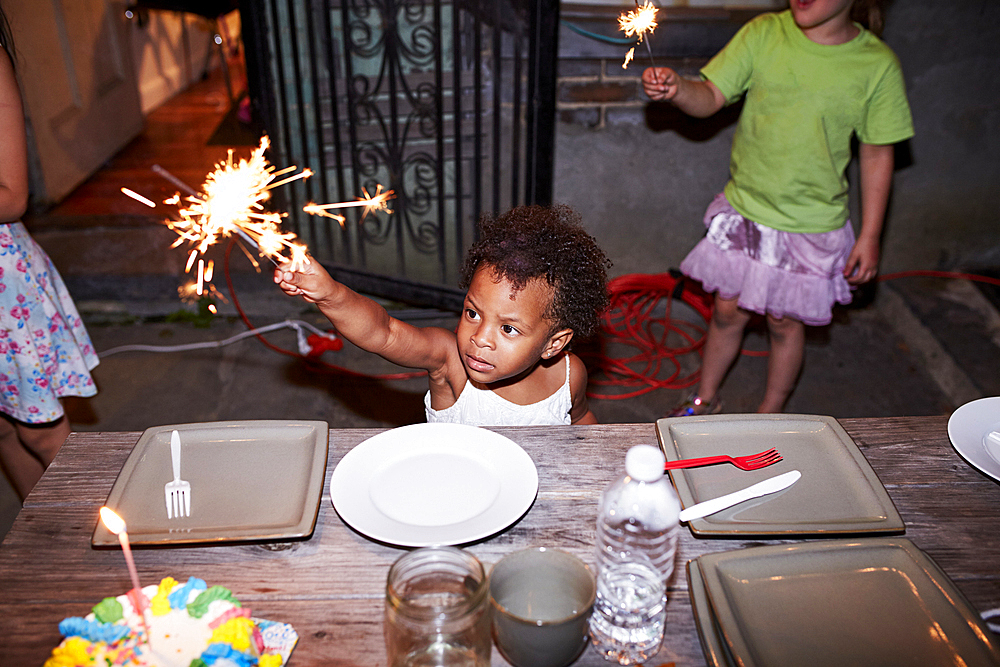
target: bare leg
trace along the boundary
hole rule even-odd
[[[69,420],[64,416],[53,422],[37,425],[30,425],[6,419],[0,419],[0,460],[19,496],[23,500],[41,477],[45,469],[55,456],[70,432]]]
[[[6,418],[0,417],[0,462],[18,496],[23,500],[42,474],[44,469],[41,463],[26,450],[19,439],[15,425]]]
[[[16,424],[19,436],[25,447],[47,467],[52,461],[71,432],[69,420],[63,416],[56,420],[42,424],[28,424],[19,422]]]
[[[751,314],[737,306],[738,299],[724,299],[716,295],[712,315],[704,348],[698,395],[707,403],[714,399],[726,375],[740,352],[745,328],[751,318]]]
[[[804,352],[804,338],[805,326],[801,321],[787,317],[778,319],[768,315],[767,320],[770,339],[770,352],[768,360],[768,373],[764,399],[758,408],[758,413],[774,413],[781,412],[795,385],[802,367]]]

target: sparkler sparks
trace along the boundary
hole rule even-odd
[[[636,2],[637,9],[621,14],[618,19],[619,27],[627,37],[635,36],[638,43],[643,43],[646,33],[652,34],[657,26],[656,17],[658,9],[647,0],[640,5],[638,0]],[[634,46],[628,53],[623,64],[623,69],[627,68],[634,55]],[[653,60],[651,48],[647,39],[646,43],[652,64]]]
[[[385,192],[382,191],[382,186],[378,183],[374,197],[366,189],[362,189],[364,197],[352,202],[345,202],[319,205],[314,203],[307,204],[302,208],[305,212],[335,219],[343,226],[346,220],[343,215],[330,213],[330,209],[337,209],[364,206],[361,218],[362,222],[368,214],[380,211],[391,212],[388,208],[388,201],[394,198],[394,191],[390,190]]]
[[[199,285],[195,279],[177,288],[177,293],[182,302],[196,304],[204,296],[218,300],[223,303],[229,303],[225,297],[214,285],[209,282],[204,282],[201,293],[198,292]],[[213,304],[209,304],[208,309],[214,314],[217,310]]]
[[[636,36],[638,42],[642,42],[645,34],[649,31],[650,35],[658,25],[655,19],[658,9],[647,0],[644,0],[642,5],[637,5],[637,10],[627,12],[622,14],[618,19],[620,28],[625,34],[628,37]]]
[[[127,196],[136,200],[150,207],[151,208],[155,208],[156,204],[152,201],[145,197],[127,188],[121,187],[121,192]]]
[[[237,236],[256,248],[260,256],[269,258],[276,266],[289,261],[293,271],[310,263],[307,246],[297,242],[295,233],[280,230],[279,225],[287,213],[268,212],[264,206],[274,188],[311,176],[313,172],[307,168],[296,174],[297,166],[276,170],[263,156],[269,147],[269,139],[265,135],[250,157],[234,161],[233,150],[229,150],[228,159],[217,164],[215,170],[208,174],[200,192],[196,191],[156,164],[152,169],[185,192],[186,196],[177,193],[162,203],[178,207],[176,217],[164,222],[178,237],[170,247],[178,247],[186,243],[190,250],[184,272],[189,273],[197,266],[197,279],[181,290],[182,299],[192,292],[200,297],[207,291],[211,295],[219,294],[211,284],[213,263],[204,259],[205,252],[222,239]],[[394,197],[392,190],[385,192],[379,184],[373,197],[364,189],[364,196],[353,202],[330,204],[307,204],[303,210],[308,213],[337,219],[343,226],[346,217],[328,210],[351,207],[364,207],[361,220],[369,213],[384,211],[390,213],[387,202]],[[155,203],[127,188],[121,188],[124,194],[152,208]],[[241,248],[257,269],[260,265],[241,243]]]
[[[234,162],[232,149],[227,161],[217,164],[216,169],[207,176],[201,192],[183,198],[183,203],[175,197],[168,201],[183,206],[178,211],[178,219],[168,220],[166,225],[179,236],[172,247],[177,247],[185,243],[192,247],[186,270],[190,271],[196,258],[221,239],[238,235],[256,247],[261,255],[277,263],[285,260],[283,252],[289,248],[294,266],[301,266],[309,262],[304,246],[294,242],[295,234],[281,231],[279,224],[286,214],[267,212],[262,204],[270,198],[270,190],[296,180],[308,178],[313,173],[307,169],[276,182],[275,177],[294,171],[296,167],[275,171],[264,156],[269,146],[268,137],[262,137],[260,146],[252,152],[251,157]],[[204,277],[204,265],[199,258],[198,282],[200,295]]]

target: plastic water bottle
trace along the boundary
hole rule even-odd
[[[663,638],[666,613],[666,585],[673,572],[678,533],[680,502],[664,470],[665,457],[657,448],[647,445],[632,447],[626,455],[626,474],[607,487],[602,495],[597,524],[597,550],[598,584],[597,597],[590,623],[591,642],[605,658],[626,666],[643,662],[657,653]]]

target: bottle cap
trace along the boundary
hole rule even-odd
[[[663,454],[658,448],[648,445],[639,445],[633,447],[627,452],[625,465],[627,474],[638,481],[647,482],[655,482],[664,475],[665,458]]]

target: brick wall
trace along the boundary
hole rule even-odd
[[[618,30],[617,16],[622,12],[618,7],[564,5],[561,11],[561,21],[558,66],[557,117],[559,122],[580,125],[596,129],[619,123],[635,124],[643,122],[648,98],[642,93],[641,74],[650,64],[650,56],[645,44],[636,47],[634,59],[625,70],[621,66],[631,45],[612,43],[624,36]],[[656,65],[671,67],[686,76],[697,76],[698,71],[756,11],[745,10],[675,8],[660,11],[658,28],[648,38]]]
[[[622,68],[624,49],[621,57],[613,59],[561,58],[559,62],[557,96],[557,121],[601,129],[608,124],[642,122],[648,100],[642,90],[641,73],[650,63],[648,56],[634,60],[626,70]],[[707,61],[703,58],[669,59],[664,58],[656,61],[657,66],[671,67],[685,76],[697,76],[698,69]]]

